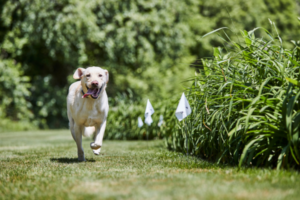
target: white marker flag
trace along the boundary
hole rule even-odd
[[[160,118],[158,124],[159,128],[163,123],[163,115],[160,115]]]
[[[191,109],[189,104],[184,94],[184,92],[181,97],[180,101],[176,110],[175,114],[178,120],[180,121],[187,117],[187,116],[191,114]]]
[[[151,116],[154,112],[154,110],[148,98],[145,112],[145,123],[150,126],[153,121],[151,117]]]
[[[141,118],[142,117],[138,117],[138,126],[140,129],[143,125],[143,122]]]

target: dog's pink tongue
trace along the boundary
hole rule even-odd
[[[89,96],[90,95],[92,95],[94,90],[90,89],[88,89],[87,93],[82,96],[82,98],[85,98]]]
[[[87,98],[85,97],[89,96],[89,94],[85,94],[81,97],[83,98]]]

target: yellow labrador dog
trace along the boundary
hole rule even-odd
[[[90,144],[90,148],[91,147],[95,155],[99,155],[106,126],[106,120],[108,113],[109,107],[108,102],[108,98],[105,89],[109,79],[109,75],[108,71],[103,69],[99,67],[89,67],[85,69],[83,68],[78,68],[75,72],[73,76],[74,79],[82,79],[74,83],[69,87],[69,92],[67,98],[67,111],[69,122],[70,129],[73,137],[77,145],[78,155],[78,161],[85,161],[84,151],[82,147],[82,135],[91,135],[96,129],[95,136],[95,141]]]

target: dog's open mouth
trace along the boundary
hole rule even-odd
[[[88,90],[87,93],[86,93],[81,97],[84,98],[85,98],[89,96],[90,94],[92,98],[97,99],[99,95],[102,90],[103,86],[104,88],[104,83],[100,88],[89,88],[87,87]]]

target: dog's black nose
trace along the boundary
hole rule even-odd
[[[98,86],[98,81],[92,81],[91,85],[92,83],[92,87],[93,85],[94,87]]]

